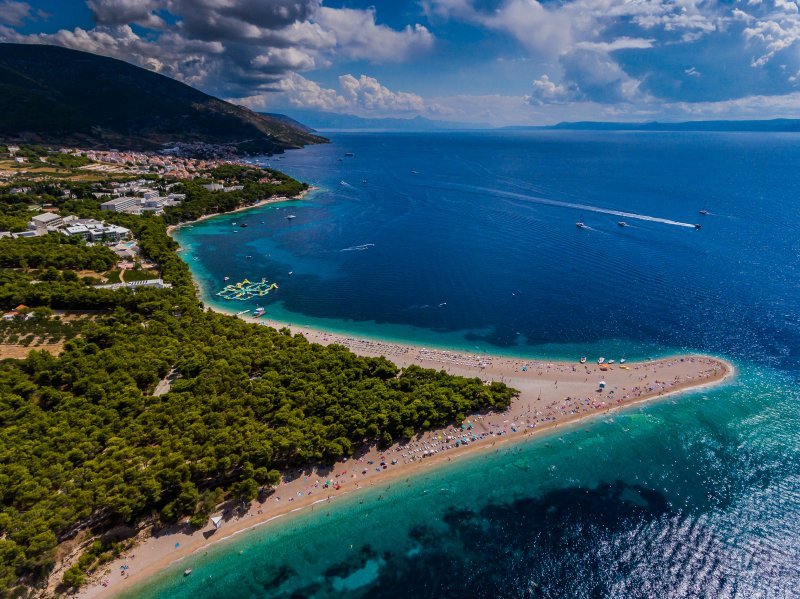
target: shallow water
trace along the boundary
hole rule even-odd
[[[790,596],[798,581],[800,486],[797,403],[800,309],[797,272],[800,243],[795,167],[800,157],[799,136],[750,134],[629,134],[548,132],[544,133],[340,134],[328,145],[290,153],[271,164],[322,188],[303,201],[215,219],[179,231],[185,257],[211,298],[225,276],[275,279],[281,288],[260,302],[235,306],[235,310],[264,306],[271,318],[371,336],[504,353],[574,358],[579,355],[647,356],[683,348],[724,355],[736,361],[741,375],[727,386],[654,403],[492,453],[467,458],[414,479],[353,496],[239,536],[176,566],[133,594],[146,597],[431,596],[525,597]],[[701,230],[598,211],[594,208],[703,226]],[[180,572],[190,565],[195,573],[184,579]],[[578,219],[591,228],[577,230]]]

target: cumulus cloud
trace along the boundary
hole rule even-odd
[[[159,28],[165,26],[163,21],[155,12],[163,7],[163,2],[159,0],[88,0],[87,5],[91,11],[96,22],[102,25],[111,26],[124,25],[134,23],[147,27]]]
[[[418,94],[391,90],[376,79],[362,74],[358,79],[349,73],[338,77],[338,90],[322,87],[317,83],[294,72],[275,85],[273,93],[263,93],[235,99],[236,102],[257,110],[266,108],[272,103],[287,104],[296,108],[308,108],[329,111],[341,111],[355,114],[386,115],[419,114],[426,110],[425,102]]]
[[[32,13],[31,6],[27,3],[14,0],[4,0],[0,2],[0,25],[6,25],[14,27],[20,26],[27,20],[32,17]]]
[[[49,43],[123,59],[169,75],[221,95],[255,95],[274,86],[291,74],[328,66],[337,61],[368,60],[375,63],[402,61],[426,51],[433,46],[433,34],[420,24],[394,29],[378,22],[376,9],[335,9],[321,6],[321,0],[86,0],[97,25],[90,29],[78,28],[47,34],[22,35],[7,27],[0,29],[0,40],[34,43]],[[0,24],[18,26],[30,13],[29,5],[13,0],[0,0]]]
[[[550,80],[549,76],[545,74],[533,82],[532,92],[528,99],[529,102],[534,105],[559,104],[567,103],[575,98],[577,90],[566,85],[556,83]]]
[[[340,54],[350,59],[365,59],[377,62],[401,61],[416,53],[430,49],[433,44],[433,36],[424,26],[417,24],[413,27],[409,25],[400,31],[396,31],[376,23],[374,7],[366,10],[342,9],[334,9],[322,7],[317,14],[316,21],[320,26],[334,33]]]
[[[563,56],[561,62],[567,80],[575,86],[579,97],[601,103],[632,102],[645,100],[646,95],[640,90],[641,82],[627,74],[618,64],[603,53],[586,50],[577,50]]]

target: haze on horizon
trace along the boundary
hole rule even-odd
[[[795,0],[750,0],[726,2],[707,0],[566,0],[562,2],[529,0],[351,0],[128,0],[0,0],[0,41],[53,44],[119,58],[175,78],[214,95],[263,111],[310,109],[372,117],[417,117],[497,125],[548,124],[566,120],[609,120],[624,121],[798,117],[800,102],[800,14]]]

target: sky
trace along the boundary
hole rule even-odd
[[[353,114],[364,117],[417,117],[495,125],[538,125],[577,120],[632,121],[800,117],[800,14],[795,0],[309,0],[0,0],[0,41],[54,44],[122,59],[182,81],[204,91],[257,110],[276,112],[307,109]]]

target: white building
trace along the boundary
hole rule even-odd
[[[223,191],[225,187],[221,184],[217,183],[213,183],[209,184],[203,185],[204,188],[210,191]]]
[[[60,215],[52,213],[44,213],[35,216],[28,222],[28,230],[46,229],[49,227],[57,227],[63,225],[63,220]]]
[[[125,196],[110,200],[101,204],[101,210],[116,212],[123,212],[129,209],[140,206],[142,201],[141,198]]]

